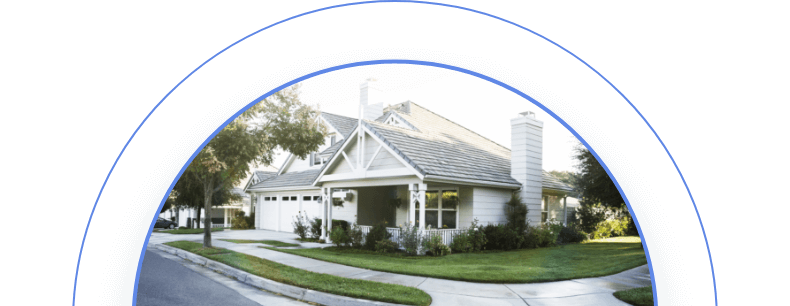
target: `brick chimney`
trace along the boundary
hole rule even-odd
[[[511,119],[511,176],[522,184],[520,193],[529,210],[527,218],[531,224],[536,225],[540,224],[541,220],[542,178],[542,150],[543,122],[536,119],[534,112],[528,111],[522,113],[516,118]]]
[[[368,120],[375,120],[383,115],[383,107],[384,93],[377,85],[376,79],[370,78],[360,85],[360,118]]]

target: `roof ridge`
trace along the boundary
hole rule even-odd
[[[409,102],[420,108],[433,114],[443,119],[464,129],[490,142],[495,144],[508,151],[511,151],[511,149],[504,146],[468,128],[444,117],[414,102],[409,100],[410,101],[400,102],[402,103]]]

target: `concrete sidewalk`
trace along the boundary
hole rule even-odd
[[[485,284],[397,274],[369,270],[332,263],[260,248],[261,244],[238,244],[222,241],[217,239],[274,240],[297,243],[293,234],[261,230],[212,232],[213,245],[306,270],[349,278],[358,279],[416,287],[428,293],[433,299],[432,305],[553,305],[629,305],[615,298],[612,293],[616,291],[651,285],[650,274],[647,265],[636,268],[610,276],[545,283],[523,284]],[[202,242],[202,235],[175,235],[154,233],[149,240],[149,245],[179,240]],[[310,243],[302,245],[306,247],[319,247],[324,245]]]

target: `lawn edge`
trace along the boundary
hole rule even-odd
[[[579,277],[573,278],[559,278],[551,280],[544,280],[528,282],[496,281],[482,281],[474,279],[458,278],[453,278],[417,273],[412,273],[405,271],[392,271],[385,269],[379,269],[368,267],[355,266],[327,260],[313,256],[308,256],[294,253],[295,249],[283,249],[274,247],[260,246],[262,248],[283,253],[321,261],[350,267],[369,270],[373,271],[405,275],[431,278],[454,281],[459,281],[483,284],[532,284],[547,283],[565,281],[580,279],[604,277],[618,274],[645,265],[647,263],[633,267],[630,267],[614,273]]]
[[[190,252],[163,244],[156,244],[155,247],[162,251],[182,258],[188,260],[222,274],[232,277],[241,282],[260,289],[281,294],[298,300],[316,303],[324,305],[358,305],[362,306],[377,305],[406,306],[405,305],[354,298],[323,292],[307,289],[291,285],[281,283],[252,274],[229,266]]]

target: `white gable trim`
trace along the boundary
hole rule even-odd
[[[366,127],[358,125],[356,129],[352,132],[342,146],[337,150],[343,154],[336,153],[324,168],[314,182],[313,187],[323,178],[328,170],[337,162],[341,155],[345,155],[344,151],[349,145],[352,139],[361,131],[369,136],[377,142],[400,162],[405,166],[409,173],[417,176],[421,181],[424,177],[418,170],[413,167],[394,151],[377,136],[369,131]],[[365,178],[365,173],[356,172],[355,168],[355,178]],[[391,168],[388,172],[394,173]],[[375,175],[380,175],[380,173],[375,173]],[[402,173],[397,175],[403,175]],[[361,143],[357,145],[361,145]]]
[[[394,111],[390,111],[386,117],[382,122],[382,123],[393,126],[411,130],[420,132],[419,131],[419,130],[409,122],[395,112]],[[396,120],[397,120],[399,124],[389,123],[388,123],[391,119]]]

